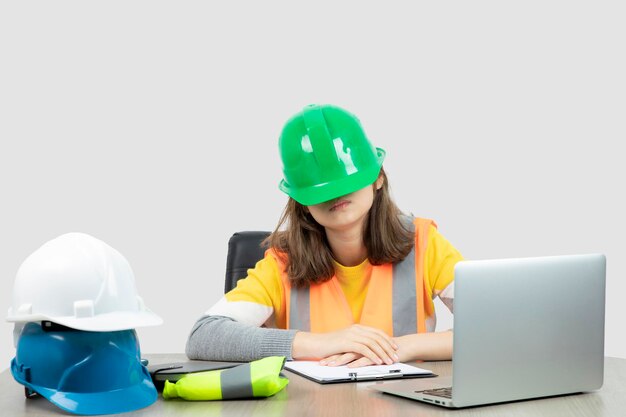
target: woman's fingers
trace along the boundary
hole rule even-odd
[[[375,354],[381,360],[375,362],[379,364],[385,363],[388,364],[392,364],[394,361],[388,352],[384,349],[384,342],[369,335],[364,335],[356,341],[365,346]],[[392,355],[396,353],[392,353]]]
[[[323,366],[327,365],[330,366],[334,365],[337,360],[338,359],[344,355],[345,354],[337,354],[324,358],[319,361],[319,364]]]
[[[372,364],[391,364],[399,360],[396,350],[397,346],[394,340],[382,331],[371,327],[359,325],[354,325],[339,331],[321,334],[316,334],[312,343],[314,344],[312,351],[323,358],[320,362],[321,365],[326,365],[337,366],[359,360],[361,356],[368,358]]]
[[[372,360],[373,363],[380,365],[384,363],[383,359],[373,350],[367,344],[354,341],[350,345],[348,351],[350,352],[354,352],[359,354]]]
[[[387,340],[391,343],[395,345],[395,342],[394,342],[392,337],[388,336],[385,332],[377,328],[373,327],[357,324],[352,326],[351,327],[351,328],[365,332],[374,333],[378,334],[379,335]]]
[[[352,362],[362,357],[361,355],[351,352],[349,352],[338,356],[332,363],[329,363],[329,366],[341,366]]]
[[[364,357],[360,357],[360,358],[349,363],[346,365],[350,368],[360,367],[365,366],[374,365],[374,363],[368,358]]]
[[[373,365],[375,364],[372,360],[368,358],[352,352],[340,354],[330,356],[321,360],[320,361],[320,365],[326,365],[330,367],[346,365],[350,368],[360,367]]]
[[[397,346],[394,341],[389,338],[388,336],[381,332],[374,332],[367,329],[362,331],[362,338],[357,341],[364,344],[377,354],[382,361],[388,364],[391,364],[399,360],[394,346]],[[380,334],[381,333],[384,335],[384,337]]]

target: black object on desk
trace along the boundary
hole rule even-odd
[[[231,368],[243,363],[240,362],[226,362],[204,361],[190,360],[192,361],[168,363],[151,365],[147,367],[153,382],[158,391],[162,391],[164,384],[166,380],[173,382],[177,381],[185,375],[189,373],[193,373]]]

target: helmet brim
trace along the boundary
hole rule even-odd
[[[39,394],[61,409],[70,413],[86,415],[114,414],[133,411],[149,406],[157,400],[158,394],[147,370],[143,366],[143,377],[140,382],[131,386],[107,392],[87,393],[64,392],[32,384],[21,379],[18,372],[14,369],[15,365],[15,358],[11,364],[11,371],[16,381]]]
[[[135,329],[134,328],[162,325],[163,319],[150,310],[146,309],[139,312],[125,312],[125,311],[100,314],[90,317],[83,317],[79,318],[72,316],[51,316],[43,314],[35,314],[20,316],[13,316],[6,319],[9,322],[31,322],[50,321],[77,330],[104,332]]]
[[[377,152],[377,164],[336,181],[316,185],[311,187],[301,188],[292,187],[284,180],[280,181],[279,189],[301,204],[307,206],[319,204],[354,192],[374,183],[378,177],[386,154],[384,150],[380,148],[376,148]]]

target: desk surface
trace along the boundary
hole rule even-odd
[[[369,382],[323,385],[318,384],[286,371],[290,381],[286,389],[271,398],[255,400],[240,400],[205,402],[188,402],[180,400],[164,401],[161,396],[153,406],[131,413],[125,413],[124,416],[282,416],[343,416],[375,417],[410,415],[429,416],[513,416],[624,416],[626,408],[626,359],[605,358],[605,380],[602,389],[595,392],[456,410],[450,410],[381,393],[367,388],[377,382]],[[8,369],[0,374],[0,415],[16,417],[22,416],[69,415],[42,398],[26,400],[23,387],[14,381]],[[448,376],[451,372],[451,362],[422,362],[418,366],[429,369],[441,376]],[[183,354],[154,354],[145,356],[154,364],[186,360]]]

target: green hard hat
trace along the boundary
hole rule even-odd
[[[332,105],[309,105],[286,122],[278,142],[283,166],[284,179],[279,184],[279,189],[304,206],[315,205],[353,192],[375,182],[379,174],[386,152],[380,148],[375,148],[367,138],[359,121],[354,115],[343,109]]]

